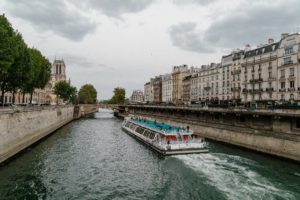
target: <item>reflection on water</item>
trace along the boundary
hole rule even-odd
[[[218,143],[210,142],[210,153],[206,154],[173,156],[164,158],[121,131],[121,121],[113,117],[112,110],[101,110],[90,118],[75,121],[62,128],[0,169],[0,199],[300,199],[300,189],[299,184],[300,168],[298,164],[251,152]]]

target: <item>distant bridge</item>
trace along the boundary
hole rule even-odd
[[[119,105],[117,104],[98,104],[99,109],[100,108],[107,109],[119,110]]]

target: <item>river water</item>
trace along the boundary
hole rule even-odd
[[[206,154],[173,156],[169,157],[163,157],[154,152],[125,133],[121,131],[121,121],[113,117],[112,112],[108,110],[101,110],[92,117],[75,121],[58,130],[54,134],[27,150],[15,159],[0,168],[0,199],[26,199],[30,200],[41,199],[125,199],[190,199],[210,200],[235,199],[241,200],[254,199],[300,199],[300,165],[295,163],[245,150],[236,147],[209,141],[210,153]]]

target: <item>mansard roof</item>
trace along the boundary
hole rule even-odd
[[[261,55],[263,54],[272,52],[277,50],[279,47],[280,42],[276,42],[276,43],[269,44],[252,50],[246,52],[244,58],[255,57],[253,56]],[[273,51],[273,47],[274,45],[274,49]]]

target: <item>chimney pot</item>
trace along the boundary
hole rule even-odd
[[[281,39],[287,38],[286,37],[290,34],[287,33],[282,33],[281,35]]]
[[[274,39],[273,38],[269,38],[268,40],[268,44],[273,44],[274,43]]]

